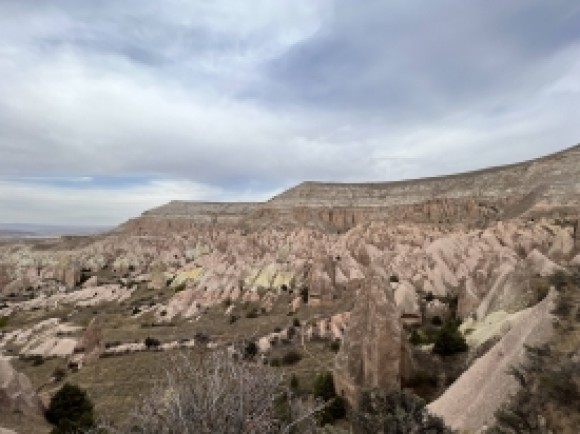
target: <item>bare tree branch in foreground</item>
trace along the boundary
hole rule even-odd
[[[142,434],[210,434],[219,433],[227,434],[311,433],[317,431],[314,414],[324,408],[325,403],[315,407],[293,397],[282,374],[259,363],[235,360],[225,352],[216,352],[199,359],[183,354],[169,358],[164,380],[157,384],[149,395],[145,396],[130,417],[123,430],[107,428],[109,432],[128,432]]]

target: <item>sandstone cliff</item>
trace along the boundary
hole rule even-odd
[[[558,217],[577,215],[580,201],[580,144],[561,152],[527,162],[455,175],[407,181],[376,183],[337,183],[305,182],[288,190],[264,203],[234,203],[174,202],[147,212],[123,226],[122,230],[145,233],[162,230],[184,230],[203,225],[222,226],[241,226],[250,230],[274,227],[309,227],[322,230],[343,232],[357,225],[375,220],[397,223],[405,222],[446,224],[459,223],[481,226],[493,221],[523,216],[534,218],[542,216]]]
[[[244,203],[240,202],[234,203],[199,202],[173,201],[168,204],[146,211],[142,216],[130,220],[119,228],[122,231],[143,233],[165,231],[182,231],[201,226],[237,226],[243,219],[254,211],[258,204],[254,203]]]

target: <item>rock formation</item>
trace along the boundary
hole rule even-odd
[[[0,356],[0,410],[14,412],[18,412],[27,415],[39,415],[43,412],[41,402],[34,389],[29,379],[24,374],[16,372],[8,360]]]
[[[321,351],[336,351],[343,340],[335,365],[336,389],[354,406],[360,389],[399,387],[413,369],[420,376],[420,356],[413,367],[406,347],[408,337],[402,326],[426,329],[454,316],[462,319],[474,360],[500,339],[506,339],[518,328],[525,309],[535,304],[548,290],[532,285],[573,264],[580,265],[580,183],[580,146],[534,161],[467,174],[403,182],[360,184],[303,183],[263,203],[223,204],[175,201],[147,212],[108,233],[93,237],[66,237],[59,240],[23,240],[0,244],[0,348],[22,357],[65,359],[80,368],[87,362],[102,363],[98,356],[115,357],[151,349],[143,342],[146,335],[159,340],[158,351],[223,346],[237,350],[240,342],[255,341],[260,358],[280,358],[285,346],[328,340]],[[440,412],[456,420],[459,410],[446,400]],[[102,324],[93,323],[82,333],[88,317],[102,315]],[[469,399],[479,400],[474,391]]]
[[[193,229],[201,225],[234,226],[240,224],[243,218],[253,212],[258,204],[252,203],[220,203],[173,201],[168,204],[145,212],[141,217],[130,220],[118,229],[125,231],[148,233],[156,233],[160,230],[176,232]]]
[[[104,344],[102,329],[97,318],[93,318],[77,343],[74,351],[76,356],[81,356],[73,360],[77,367],[81,364],[87,364],[93,362],[98,359],[105,349],[105,342]]]
[[[251,230],[269,227],[307,227],[329,231],[344,232],[360,224],[376,221],[448,224],[459,223],[481,226],[489,222],[517,217],[536,218],[542,216],[559,217],[576,215],[580,202],[580,186],[575,182],[580,176],[580,144],[561,152],[527,162],[462,174],[408,181],[357,184],[305,182],[263,203],[212,203],[175,201],[150,211],[122,226],[123,231],[150,233],[160,230],[182,231],[205,225],[228,227],[241,226]]]
[[[518,388],[517,380],[508,373],[510,367],[520,366],[525,356],[525,346],[538,346],[546,342],[552,333],[552,315],[550,314],[556,294],[553,290],[544,300],[537,305],[520,313],[510,326],[510,330],[503,337],[492,349],[474,363],[459,379],[455,381],[443,395],[428,406],[429,410],[443,418],[448,425],[459,431],[476,432],[492,422],[496,411],[506,398],[513,394]]]
[[[334,376],[337,393],[342,396],[352,405],[356,405],[360,389],[373,388],[380,388],[384,389],[399,388],[404,370],[403,366],[405,358],[403,332],[400,317],[400,313],[396,306],[388,285],[382,278],[374,277],[359,291],[355,305],[351,313],[350,321],[344,336],[344,341],[335,361]]]

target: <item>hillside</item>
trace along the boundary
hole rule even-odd
[[[446,224],[459,222],[476,226],[485,226],[488,222],[518,217],[561,217],[576,215],[580,202],[580,144],[558,153],[526,162],[455,175],[406,181],[379,183],[333,183],[305,182],[282,193],[263,203],[211,203],[175,201],[147,212],[122,227],[128,230],[147,230],[152,223],[182,228],[203,224],[230,226],[242,225],[250,229],[265,227],[311,227],[324,230],[345,231],[359,224],[371,221],[405,222]]]
[[[286,422],[314,404],[314,397],[341,395],[348,410],[348,418],[335,423],[337,430],[383,423],[380,414],[367,414],[384,391],[397,392],[382,401],[415,406],[421,415],[428,409],[443,419],[420,417],[412,423],[430,420],[444,433],[443,424],[472,433],[496,422],[496,414],[522,386],[504,372],[506,367],[524,362],[526,345],[540,346],[576,336],[577,324],[567,317],[566,330],[551,328],[558,289],[551,276],[571,274],[580,267],[580,145],[563,152],[528,162],[466,174],[404,182],[369,184],[304,183],[264,203],[203,203],[175,201],[147,212],[110,232],[91,236],[0,243],[0,353],[7,359],[0,380],[0,417],[4,426],[24,432],[49,432],[37,404],[24,407],[19,397],[26,391],[27,403],[48,402],[66,381],[83,387],[95,405],[95,415],[124,429],[146,410],[152,424],[158,411],[176,414],[171,399],[159,400],[158,396],[174,397],[176,386],[169,375],[199,374],[224,369],[230,374],[247,375],[258,396],[267,396],[254,377],[268,378],[278,391],[293,384],[287,408],[267,406],[267,413],[279,423]],[[184,358],[202,371],[181,369]],[[315,426],[298,432],[316,432],[316,418],[305,418]],[[344,408],[333,408],[332,417],[344,417]],[[24,420],[18,408],[25,408],[33,414]],[[558,349],[571,358],[576,349]],[[430,403],[427,408],[413,394]]]

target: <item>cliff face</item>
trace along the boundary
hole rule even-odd
[[[308,227],[334,232],[344,232],[359,224],[372,221],[448,224],[461,223],[469,225],[485,226],[488,222],[518,217],[566,217],[577,214],[580,198],[580,144],[559,153],[527,162],[462,174],[408,181],[356,184],[305,182],[263,203],[212,203],[175,201],[147,212],[123,226],[125,230],[145,232],[160,230],[185,230],[202,225],[241,227],[251,230],[273,227]]]
[[[119,230],[145,234],[159,232],[184,231],[191,230],[199,226],[214,226],[227,227],[239,225],[243,219],[254,211],[258,204],[254,203],[229,203],[173,201],[165,205],[147,211],[137,218],[130,220],[121,226]]]
[[[518,196],[526,196],[541,187],[553,187],[552,193],[557,193],[561,196],[566,196],[574,190],[577,194],[578,185],[574,185],[580,174],[580,144],[561,152],[526,162],[460,174],[415,180],[380,183],[360,183],[348,184],[305,182],[275,197],[268,202],[268,206],[280,208],[299,206],[362,206],[375,207],[418,204],[434,197],[457,199],[474,197],[494,199]]]
[[[396,224],[405,222],[446,224],[451,223],[464,222],[483,224],[491,220],[497,220],[500,216],[498,205],[503,205],[504,201],[476,200],[472,198],[454,199],[444,197],[427,199],[423,202],[412,203],[408,204],[363,206],[354,204],[350,206],[331,205],[319,206],[286,206],[281,208],[271,207],[267,204],[262,205],[245,221],[251,226],[267,227],[272,224],[306,227],[339,232],[344,232],[360,224],[372,221],[384,221]]]
[[[282,214],[286,220],[294,220],[300,224],[308,222],[341,231],[370,220],[383,220],[395,223],[405,222],[424,223],[450,223],[463,222],[475,224],[483,224],[489,221],[523,216],[552,216],[572,214],[576,212],[580,203],[580,144],[562,152],[527,162],[462,174],[416,180],[384,183],[346,184],[305,182],[275,197],[258,208],[255,214],[273,219]]]

